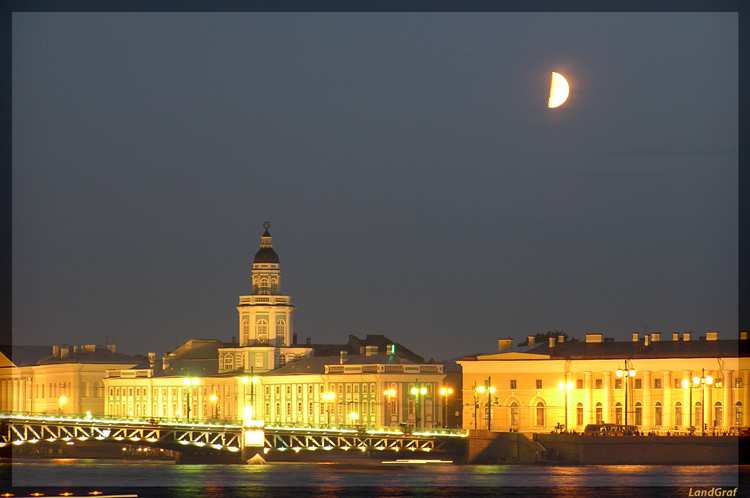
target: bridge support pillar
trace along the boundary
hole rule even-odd
[[[242,432],[242,436],[241,459],[243,463],[249,463],[248,461],[257,455],[262,454],[265,444],[265,436],[263,428],[263,421],[258,421],[246,420]]]

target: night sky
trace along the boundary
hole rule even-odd
[[[719,332],[719,338],[735,338],[738,331],[738,14],[727,13],[14,13],[12,27],[12,281],[13,343],[24,345],[115,343],[125,353],[165,352],[192,338],[236,338],[238,296],[249,294],[252,262],[267,220],[282,267],[282,293],[295,298],[295,330],[301,342],[345,343],[350,335],[384,334],[425,357],[441,359],[497,350],[497,339],[558,330],[581,339],[589,332],[628,341],[633,332]],[[559,109],[546,108],[552,71],[567,77],[571,96]]]

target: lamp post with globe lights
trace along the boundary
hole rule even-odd
[[[628,434],[629,433],[628,424],[628,416],[629,408],[628,401],[629,379],[630,378],[635,376],[636,372],[632,365],[629,366],[628,360],[625,360],[625,364],[624,368],[618,368],[616,372],[617,377],[624,378],[625,402],[625,433]]]
[[[564,401],[565,421],[564,430],[567,431],[568,429],[568,391],[573,389],[574,385],[572,381],[565,382],[561,381],[558,385],[559,389],[564,392]]]
[[[444,399],[444,414],[445,412],[444,421],[444,428],[447,428],[448,424],[447,425],[448,413],[448,396],[453,393],[452,388],[448,387],[444,387],[440,389],[440,393]]]

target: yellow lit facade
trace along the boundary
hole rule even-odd
[[[634,333],[632,341],[618,342],[602,339],[602,334],[588,334],[585,341],[563,341],[561,336],[544,344],[534,344],[518,349],[509,348],[513,340],[501,340],[499,353],[465,358],[460,362],[463,371],[464,429],[487,429],[494,431],[547,432],[566,427],[570,431],[582,431],[587,424],[602,423],[625,424],[627,411],[627,424],[643,432],[689,432],[692,425],[699,432],[705,426],[709,432],[723,432],[737,426],[750,426],[747,407],[750,403],[750,361],[738,353],[740,348],[747,348],[747,334],[743,331],[739,340],[719,340],[717,332],[708,332],[705,337],[691,337],[691,333],[673,334],[672,340],[662,341],[661,334],[655,333],[641,337]],[[490,395],[487,386],[495,388]]]
[[[0,411],[60,413],[65,414],[84,414],[89,413],[99,415],[105,413],[104,403],[105,397],[103,380],[107,371],[115,369],[128,369],[138,364],[138,359],[116,352],[114,345],[101,346],[91,345],[75,346],[28,347],[22,346],[15,346],[0,354]]]
[[[155,418],[177,420],[216,420],[221,421],[264,420],[266,424],[301,425],[443,427],[443,404],[448,398],[439,394],[445,379],[442,365],[426,364],[419,356],[382,336],[369,336],[363,341],[351,336],[347,345],[298,345],[293,330],[293,298],[281,294],[281,271],[266,222],[260,248],[253,261],[251,294],[238,298],[239,341],[226,344],[215,340],[193,339],[164,357],[161,365],[157,365],[153,355],[149,353],[149,363],[134,368],[111,370],[104,379],[105,413],[115,417]]]

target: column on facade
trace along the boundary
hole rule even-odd
[[[712,431],[714,415],[713,410],[713,392],[716,376],[712,374],[707,373],[706,376],[711,375],[714,379],[714,383],[710,384],[705,383],[701,388],[705,391],[705,406],[703,407],[704,419],[703,423],[707,425],[707,431]],[[701,398],[704,398],[703,393],[701,393]]]
[[[642,426],[649,430],[651,429],[653,424],[652,413],[653,410],[651,396],[651,371],[643,371],[643,405]]]
[[[611,396],[611,371],[603,371],[604,379],[604,383],[603,406],[603,421],[607,423],[614,423],[614,418],[611,414],[612,403]]]
[[[690,427],[690,422],[693,412],[693,408],[690,403],[690,394],[692,390],[692,381],[691,372],[687,370],[682,370],[683,377],[683,381],[688,381],[688,387],[683,389],[684,393],[683,410],[683,425],[686,429]]]
[[[594,422],[593,418],[592,401],[592,372],[584,372],[584,424],[589,424]]]
[[[731,415],[733,408],[732,396],[733,376],[733,370],[722,370],[723,382],[723,419],[717,422],[724,427],[727,427],[731,425]]]
[[[28,379],[22,376],[21,381],[21,398],[20,400],[21,404],[20,408],[22,412],[29,411],[27,396],[26,389],[28,385]]]
[[[663,406],[662,411],[662,427],[669,429],[671,429],[673,424],[672,417],[673,412],[672,401],[672,388],[673,390],[671,375],[671,371],[665,369],[662,373],[662,402]]]
[[[12,409],[14,411],[20,411],[19,405],[20,406],[19,400],[20,400],[20,378],[12,378],[13,386]]]

